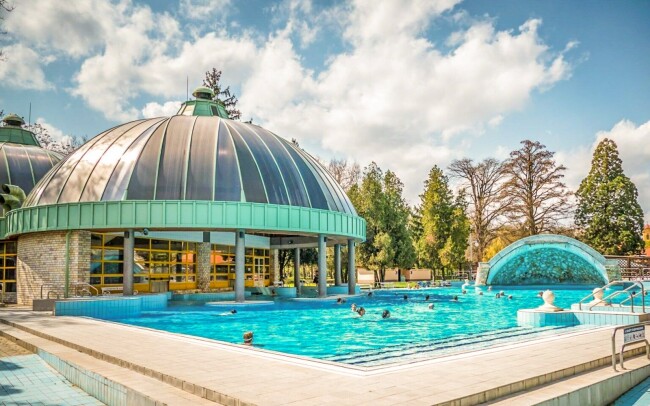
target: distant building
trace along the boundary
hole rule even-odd
[[[646,256],[650,256],[650,224],[646,224],[644,227],[643,232],[643,239],[645,244],[644,253]]]

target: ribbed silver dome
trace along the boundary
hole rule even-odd
[[[39,146],[14,143],[10,142],[0,142],[0,185],[5,184],[12,184],[21,187],[25,193],[29,193],[41,178],[61,160],[61,155],[57,153],[44,149]]]
[[[216,117],[198,116],[174,116],[170,118],[159,118],[136,121],[118,126],[94,137],[47,174],[27,198],[24,207],[74,202],[134,200],[196,200],[254,202],[317,208],[356,215],[356,211],[343,190],[325,169],[312,157],[301,149],[261,127]]]

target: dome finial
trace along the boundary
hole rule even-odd
[[[6,124],[4,125],[11,126],[20,127],[25,124],[24,120],[20,117],[14,113],[10,113],[4,117],[2,121]]]
[[[214,91],[211,89],[207,87],[203,86],[198,86],[200,87],[195,88],[192,94],[195,98],[199,99],[208,100],[212,100],[214,96]]]

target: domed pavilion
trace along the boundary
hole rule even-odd
[[[126,296],[138,291],[232,289],[237,301],[244,301],[247,288],[264,288],[278,282],[277,249],[296,249],[318,247],[318,296],[327,295],[326,246],[334,246],[335,285],[341,285],[341,246],[346,245],[350,251],[348,267],[354,270],[354,243],[365,240],[365,220],[359,217],[343,189],[317,160],[296,145],[257,125],[230,120],[222,103],[213,100],[211,89],[200,87],[193,94],[197,99],[185,102],[175,116],[138,120],[117,126],[95,136],[55,167],[31,190],[23,205],[7,214],[7,236],[18,239],[18,274],[26,289],[19,289],[18,302],[26,304],[39,295],[39,285],[64,286],[62,294],[67,295],[71,285],[88,283],[99,291],[121,288]],[[354,272],[350,272],[348,291],[355,292]],[[45,246],[54,254],[46,259],[39,253]],[[299,292],[300,275],[294,269],[297,288]]]

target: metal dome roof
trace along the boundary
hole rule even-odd
[[[10,184],[18,186],[26,193],[30,192],[41,178],[62,159],[60,154],[32,145],[24,145],[8,142],[0,142],[0,184]]]
[[[316,208],[356,215],[355,209],[343,190],[326,170],[314,158],[293,144],[258,126],[220,118],[215,116],[174,116],[169,118],[159,118],[136,121],[118,126],[96,136],[68,157],[49,173],[28,196],[23,207],[61,203],[132,200],[195,200],[253,202]]]

